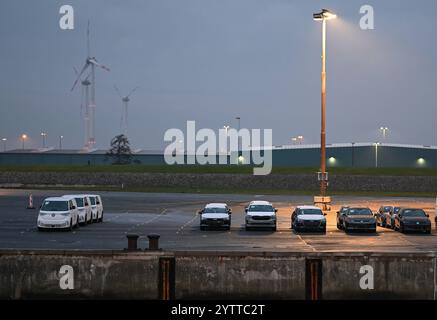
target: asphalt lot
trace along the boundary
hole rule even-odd
[[[34,203],[37,208],[45,197],[75,192],[69,191],[0,189],[0,249],[124,249],[127,245],[126,234],[133,233],[140,235],[139,246],[145,249],[148,245],[147,234],[156,233],[161,234],[160,247],[166,250],[286,251],[373,251],[390,252],[437,251],[437,234],[434,223],[435,207],[435,198],[404,198],[337,196],[333,198],[333,210],[327,214],[327,234],[296,233],[290,229],[290,217],[293,206],[312,203],[312,197],[306,196],[223,195],[189,194],[101,192],[105,209],[104,222],[85,226],[73,231],[60,231],[38,232],[36,226],[38,211],[26,209],[29,194],[33,193]],[[378,227],[377,234],[358,233],[346,234],[336,228],[336,209],[344,204],[358,206],[367,206],[375,211],[382,205],[395,205],[422,207],[429,214],[434,228],[431,235],[417,234],[402,234],[389,229]],[[278,210],[278,231],[244,231],[244,207],[251,200],[270,200]],[[208,202],[225,202],[233,208],[231,231],[200,231],[197,211]]]

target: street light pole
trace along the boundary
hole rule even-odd
[[[240,151],[240,138],[239,134],[240,130],[240,124],[241,118],[239,117],[234,118],[238,121],[238,132],[237,137],[238,139],[237,148],[238,149],[237,152],[239,158],[241,156]]]
[[[380,127],[380,132],[381,130],[382,134],[383,141],[387,140],[386,139],[387,131],[388,133],[389,129],[388,127]]]
[[[59,149],[62,150],[62,141],[64,137],[65,136],[61,135],[59,137]]]
[[[24,146],[25,143],[26,138],[27,140],[27,135],[26,134],[22,134],[21,137],[22,143],[22,147],[23,151],[24,149],[25,144]]]
[[[42,140],[43,143],[42,147],[45,148],[45,139],[47,135],[47,133],[45,132],[41,132]]]
[[[327,182],[326,165],[326,28],[327,20],[330,20],[336,18],[336,15],[328,10],[322,8],[322,11],[313,15],[314,20],[322,22],[322,57],[321,55],[322,62],[321,85],[321,144],[320,167],[321,172],[320,187],[320,195],[325,197],[326,193]]]

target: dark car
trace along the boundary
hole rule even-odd
[[[379,209],[377,214],[375,215],[376,219],[377,225],[384,227],[387,227],[386,222],[388,217],[391,216],[391,215],[393,211],[393,206],[381,206]]]
[[[343,215],[349,208],[349,206],[342,206],[337,213],[337,228],[341,230],[343,227],[343,221],[344,215]]]
[[[321,209],[315,206],[298,206],[293,212],[291,218],[291,228],[297,232],[302,231],[313,231],[326,233],[326,220],[325,215]]]
[[[399,212],[401,208],[402,207],[394,207],[393,210],[390,215],[387,215],[386,220],[386,227],[388,227],[392,229],[394,229],[394,226],[395,218]]]
[[[399,212],[395,218],[395,230],[402,232],[414,231],[423,232],[429,234],[431,233],[431,222],[429,218],[429,215],[425,213],[424,209],[408,208],[402,208]]]
[[[343,215],[343,228],[346,232],[354,230],[366,231],[371,232],[376,232],[376,220],[372,212],[369,208],[361,207],[356,207],[354,208],[349,208]]]

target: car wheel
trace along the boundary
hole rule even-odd
[[[405,231],[403,226],[401,223],[399,227],[399,232],[404,233],[404,232]]]
[[[250,231],[250,227],[246,225],[245,228],[246,231]]]
[[[229,231],[231,230],[231,227],[229,226],[227,226],[226,230]]]
[[[41,232],[45,231],[45,229],[40,227],[36,228],[39,229],[37,230]]]
[[[103,222],[103,211],[102,214],[100,218],[100,222]]]
[[[327,231],[326,226],[322,229],[322,233],[326,233]]]
[[[277,231],[277,227],[275,225],[273,228],[272,226],[272,231]]]
[[[205,227],[204,226],[200,226],[200,229],[201,231],[205,231]]]
[[[72,231],[73,229],[73,221],[74,220],[70,219],[70,224],[68,228],[69,231]]]

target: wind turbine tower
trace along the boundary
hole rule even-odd
[[[87,57],[84,65],[81,70],[77,75],[77,77],[71,89],[73,90],[80,79],[84,89],[85,93],[85,107],[86,109],[84,114],[85,130],[85,149],[92,149],[96,143],[95,136],[95,110],[96,106],[95,95],[95,74],[96,66],[107,71],[111,70],[107,67],[98,63],[96,58],[91,56],[90,49],[90,23],[88,20],[87,33]],[[91,68],[91,72],[86,78],[85,80],[81,80],[81,77],[88,68]],[[89,82],[88,77],[91,76],[91,80]]]
[[[122,111],[120,125],[121,133],[122,133],[126,136],[127,136],[128,130],[128,108],[130,100],[130,96],[140,87],[136,87],[132,90],[130,92],[128,95],[124,96],[123,97],[121,93],[117,86],[114,86],[115,89],[122,101]]]

